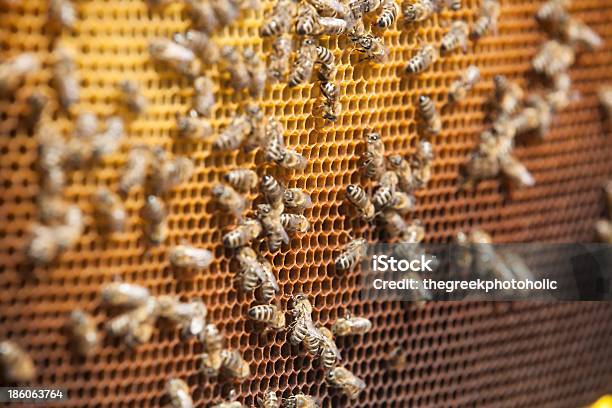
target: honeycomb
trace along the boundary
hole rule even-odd
[[[483,302],[435,302],[420,309],[408,303],[360,301],[358,273],[332,274],[332,255],[354,235],[362,234],[374,243],[381,234],[357,219],[343,201],[343,191],[350,182],[360,182],[357,156],[366,130],[380,131],[388,152],[411,154],[417,139],[415,113],[418,94],[425,93],[442,102],[452,81],[471,63],[480,67],[484,78],[463,104],[442,109],[444,132],[432,139],[436,155],[430,187],[420,191],[413,217],[423,219],[429,243],[448,242],[456,232],[478,225],[491,233],[497,242],[580,242],[593,240],[592,223],[605,211],[599,188],[612,174],[612,143],[597,105],[596,90],[603,83],[612,82],[612,4],[606,0],[582,0],[571,5],[572,13],[595,29],[607,43],[599,52],[582,54],[570,73],[581,98],[555,117],[553,128],[545,142],[516,148],[517,156],[535,176],[536,186],[508,195],[497,180],[484,181],[474,192],[457,192],[459,170],[485,126],[482,105],[492,89],[492,75],[504,74],[526,86],[530,60],[545,37],[532,17],[540,3],[529,0],[503,0],[498,35],[487,35],[465,54],[458,53],[440,60],[426,73],[408,78],[400,72],[420,41],[439,42],[449,21],[458,17],[472,23],[478,12],[478,0],[465,0],[460,12],[446,11],[422,23],[384,34],[390,57],[385,65],[360,64],[358,55],[348,53],[345,39],[324,40],[341,63],[338,74],[343,112],[333,126],[310,115],[318,90],[314,83],[291,88],[272,84],[260,102],[266,114],[280,119],[288,128],[288,144],[310,160],[302,174],[280,173],[281,180],[310,192],[315,206],[306,213],[312,224],[311,232],[291,241],[290,248],[273,256],[284,303],[299,290],[309,294],[315,305],[314,320],[327,325],[348,311],[371,319],[375,326],[368,335],[338,339],[345,365],[368,383],[354,407],[441,406],[584,406],[612,388],[612,306],[605,303],[554,303],[518,302],[507,306]],[[16,341],[29,351],[40,369],[36,384],[65,386],[70,396],[64,407],[111,407],[160,406],[164,403],[164,382],[172,376],[187,380],[198,408],[206,406],[224,396],[229,385],[207,380],[198,372],[201,343],[181,340],[175,331],[156,330],[153,340],[133,351],[107,337],[97,354],[84,360],[73,358],[62,330],[67,314],[78,306],[94,313],[102,324],[106,314],[99,305],[100,286],[117,278],[144,285],[155,294],[177,294],[183,298],[202,297],[209,309],[209,319],[224,331],[229,347],[239,349],[251,366],[252,380],[235,385],[241,401],[252,406],[258,393],[273,388],[285,397],[299,391],[317,396],[325,407],[349,406],[345,397],[323,385],[323,370],[286,341],[286,333],[259,335],[245,316],[253,297],[235,290],[229,252],[222,249],[221,236],[231,226],[208,192],[227,170],[243,165],[263,174],[270,171],[256,153],[212,152],[211,143],[176,143],[174,113],[188,110],[192,90],[184,79],[151,63],[146,50],[149,39],[184,30],[190,25],[180,5],[172,5],[162,12],[149,10],[142,0],[75,1],[80,18],[73,33],[63,32],[60,40],[76,47],[82,84],[81,107],[103,116],[115,113],[118,80],[138,79],[151,103],[149,112],[129,123],[129,144],[142,143],[189,155],[197,165],[193,178],[165,197],[169,211],[170,237],[164,246],[147,247],[140,212],[145,197],[142,190],[133,191],[125,201],[130,227],[114,241],[104,240],[93,226],[90,196],[99,185],[117,189],[119,171],[126,158],[127,147],[93,168],[71,172],[66,194],[88,217],[86,232],[76,248],[64,254],[53,266],[31,270],[22,255],[31,223],[37,218],[35,201],[38,191],[35,139],[16,125],[27,110],[25,102],[28,87],[50,91],[49,54],[58,35],[47,23],[46,0],[24,0],[21,5],[0,6],[0,60],[26,50],[38,53],[47,67],[27,80],[26,87],[12,99],[0,99],[0,178],[3,189],[0,199],[0,337]],[[184,240],[213,251],[216,258],[209,271],[188,280],[177,278],[167,262],[168,248]],[[244,18],[215,35],[218,43],[267,52],[270,46],[257,35],[263,14],[273,3],[265,0],[260,11],[249,11]],[[213,67],[207,72],[217,85],[212,124],[217,128],[226,125],[243,100],[227,87],[227,74]],[[386,365],[391,351],[399,345],[406,351],[406,368],[395,372]],[[51,112],[63,130],[70,130],[71,124],[52,98]]]

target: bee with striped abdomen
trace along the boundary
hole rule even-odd
[[[158,316],[176,325],[180,330],[183,338],[198,336],[205,330],[207,311],[205,304],[200,300],[193,300],[189,302],[181,302],[177,297],[164,295],[157,298],[158,304]]]
[[[225,349],[221,351],[221,364],[222,370],[232,378],[238,380],[243,380],[247,378],[250,374],[250,369],[249,365],[243,358],[239,352],[235,350]]]
[[[469,29],[467,23],[461,20],[453,22],[450,29],[444,36],[441,41],[440,50],[442,54],[446,54],[458,48],[462,49],[464,53],[467,52],[468,39],[468,35]]]
[[[345,247],[339,255],[335,258],[334,263],[337,269],[343,271],[352,271],[360,261],[366,253],[367,249],[367,241],[363,238],[358,238],[350,241]]]
[[[393,199],[394,194],[394,190],[388,187],[384,186],[380,186],[374,194],[372,198],[372,202],[377,212],[379,212],[384,209],[389,205],[390,205]]]
[[[229,73],[230,78],[229,85],[234,89],[238,91],[245,89],[250,85],[251,79],[248,67],[243,55],[240,54],[237,49],[232,46],[227,45],[227,46],[222,47],[221,52],[222,60],[224,69]]]
[[[498,0],[482,0],[479,18],[475,21],[471,31],[470,36],[473,40],[477,40],[483,37],[489,31],[497,32],[497,24],[501,9]]]
[[[207,2],[196,0],[184,0],[185,7],[187,14],[195,28],[196,29],[210,35],[221,28],[222,24],[220,20],[217,16],[212,6],[211,2]]]
[[[259,301],[269,303],[276,297],[280,290],[275,274],[273,272],[273,267],[271,263],[264,258],[262,258],[259,260],[263,269],[263,273],[260,287],[258,292],[256,292],[256,299]]]
[[[203,141],[213,134],[213,128],[209,121],[200,117],[195,109],[191,109],[186,115],[180,115],[177,111],[176,118],[176,122],[179,136],[193,141]]]
[[[361,166],[365,169],[365,173],[367,177],[378,179],[385,170],[384,155],[384,144],[379,133],[375,132],[372,132],[366,135],[366,150],[363,154],[361,160]]]
[[[195,78],[200,71],[200,64],[192,50],[169,39],[160,37],[150,41],[148,48],[149,53],[154,60],[167,66],[191,80]]]
[[[381,10],[382,9],[376,23],[378,27],[386,29],[390,28],[394,23],[397,17],[400,12],[400,7],[396,0],[382,0]]]
[[[293,87],[310,80],[316,59],[317,59],[317,50],[315,41],[311,38],[307,37],[304,38],[295,58],[292,68],[289,75],[288,86]]]
[[[401,190],[407,193],[411,193],[415,186],[413,173],[410,164],[399,155],[391,155],[387,158],[387,162],[390,166],[391,170],[395,172],[398,178],[398,184]]]
[[[260,184],[260,191],[268,203],[273,207],[278,207],[278,205],[283,203],[284,193],[285,188],[272,176],[268,175],[264,175]]]
[[[405,71],[411,74],[420,73],[426,70],[437,60],[439,56],[438,52],[434,46],[429,44],[423,44],[419,49],[415,55],[410,59],[405,67]]]
[[[253,189],[257,186],[258,182],[258,177],[256,172],[250,169],[238,168],[225,173],[223,177],[226,182],[235,189],[240,192],[247,192]]]
[[[306,2],[302,2],[298,5],[295,26],[295,30],[298,35],[314,35],[317,24],[318,14],[316,10],[313,6]]]
[[[121,314],[113,318],[106,323],[106,329],[113,337],[121,337],[129,347],[133,347],[147,342],[152,338],[157,311],[157,302],[155,298],[150,297],[141,305],[131,310]]]
[[[274,305],[258,305],[250,308],[249,309],[247,314],[249,318],[257,322],[266,324],[267,328],[275,330],[281,330],[285,328],[285,315],[282,310],[280,310],[278,306]]]
[[[233,150],[239,147],[247,138],[253,130],[252,124],[247,113],[234,116],[234,117],[230,123],[219,135],[213,143],[213,148],[217,150]]]
[[[168,158],[166,151],[161,148],[154,151],[154,159],[152,162],[152,169],[150,177],[150,183],[152,191],[155,195],[160,195],[169,191],[190,179],[194,170],[194,165],[192,161],[185,157]]]
[[[269,250],[273,252],[280,250],[281,244],[289,242],[289,238],[280,221],[280,212],[275,211],[271,205],[267,204],[259,204],[257,208],[256,214],[263,227],[266,232]]]
[[[258,408],[280,408],[280,401],[277,396],[275,391],[266,391],[263,395],[263,397],[258,397],[257,400]]]
[[[269,16],[266,17],[260,29],[260,34],[262,37],[277,36],[288,33],[290,28],[291,21],[296,10],[297,2],[293,0],[277,0]]]
[[[308,163],[307,159],[303,156],[294,150],[290,149],[285,149],[282,156],[282,159],[277,163],[279,166],[288,170],[295,170],[299,171],[304,170]]]
[[[101,298],[103,303],[110,306],[133,308],[140,306],[146,303],[151,296],[149,290],[144,287],[139,285],[116,281],[103,286],[101,292]]]
[[[247,245],[261,234],[263,227],[259,221],[251,218],[246,218],[233,230],[224,235],[223,240],[224,245],[228,248],[238,248]]]
[[[267,75],[270,80],[279,81],[283,81],[286,79],[290,66],[290,58],[293,47],[293,42],[292,37],[288,34],[282,34],[276,38],[272,44],[272,49],[269,55],[267,65]]]
[[[402,9],[403,16],[405,23],[419,22],[427,19],[433,15],[433,14],[439,10],[438,3],[439,0],[417,0],[413,3],[409,3],[405,0]]]
[[[250,95],[254,98],[261,97],[264,91],[267,80],[267,70],[265,64],[261,59],[257,52],[251,48],[244,49],[243,55],[250,81],[248,87]]]
[[[441,131],[442,127],[442,123],[440,115],[436,109],[435,103],[428,96],[422,95],[419,98],[418,111],[424,125],[425,132],[429,135],[438,135]]]
[[[174,33],[173,38],[174,42],[191,50],[203,63],[214,64],[218,62],[220,58],[220,51],[218,47],[208,34],[202,31],[190,29],[183,34],[179,33]]]
[[[361,187],[355,184],[352,184],[346,187],[346,197],[352,205],[353,205],[357,208],[360,214],[361,218],[365,221],[370,221],[374,219],[375,215],[375,208],[368,195]]]
[[[303,394],[295,394],[286,399],[282,399],[282,408],[318,408],[319,404],[315,398],[311,396]]]
[[[388,51],[382,39],[370,33],[365,33],[355,36],[349,36],[355,45],[356,50],[364,55],[363,60],[371,61],[377,63],[383,63],[386,59]]]

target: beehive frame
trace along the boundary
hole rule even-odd
[[[530,59],[545,37],[532,18],[539,3],[528,0],[503,0],[499,34],[485,37],[466,54],[447,56],[426,73],[409,79],[400,72],[420,40],[438,43],[452,18],[474,19],[479,6],[476,0],[465,0],[461,12],[445,12],[410,28],[389,31],[384,38],[391,51],[386,65],[361,64],[340,39],[327,42],[341,62],[338,76],[344,110],[335,125],[312,118],[311,111],[318,91],[313,83],[292,89],[273,84],[260,102],[266,113],[279,119],[288,127],[288,144],[310,159],[304,173],[279,175],[290,187],[299,186],[313,195],[314,207],[307,212],[313,231],[292,241],[290,248],[274,256],[284,301],[297,290],[309,293],[315,304],[314,320],[327,325],[348,310],[372,319],[375,329],[361,338],[348,338],[338,341],[347,366],[369,384],[355,406],[582,406],[612,388],[612,306],[599,303],[552,304],[518,303],[501,311],[486,302],[433,303],[420,310],[410,304],[360,302],[357,274],[332,275],[327,267],[350,234],[362,234],[373,242],[381,235],[348,211],[342,193],[347,184],[360,180],[357,161],[364,131],[379,130],[390,153],[411,154],[416,140],[415,106],[419,94],[426,93],[441,102],[449,85],[470,63],[480,66],[484,80],[463,104],[442,109],[444,132],[432,139],[436,153],[431,184],[419,193],[414,217],[424,220],[428,242],[447,242],[457,231],[478,225],[491,232],[496,242],[576,242],[593,240],[592,222],[604,211],[599,187],[612,173],[612,143],[597,105],[596,90],[600,84],[612,81],[612,4],[605,0],[582,0],[571,7],[572,13],[595,29],[606,41],[601,51],[582,54],[570,73],[581,98],[555,117],[553,128],[544,143],[517,147],[517,155],[534,174],[538,185],[507,196],[497,180],[486,181],[474,192],[457,193],[457,174],[485,126],[482,105],[492,89],[492,76],[501,72],[525,86]],[[67,386],[70,399],[64,406],[161,406],[165,381],[173,376],[187,379],[198,407],[207,406],[222,395],[222,387],[198,374],[200,343],[180,340],[177,333],[159,330],[151,341],[132,352],[108,338],[95,356],[83,361],[71,358],[62,329],[68,312],[79,306],[96,314],[101,322],[106,314],[99,306],[99,286],[117,277],[149,287],[156,294],[177,294],[184,298],[202,296],[209,309],[209,318],[225,332],[230,346],[239,349],[251,364],[253,379],[235,386],[243,402],[249,406],[263,389],[276,389],[285,396],[298,390],[320,397],[324,406],[347,406],[346,398],[322,385],[323,371],[285,341],[285,334],[259,336],[244,316],[252,297],[235,291],[228,253],[221,246],[221,235],[230,227],[208,192],[226,170],[240,166],[256,169],[260,175],[269,170],[255,154],[212,152],[210,143],[177,143],[174,113],[187,111],[192,91],[185,80],[151,63],[145,48],[150,39],[186,29],[189,24],[180,6],[171,6],[162,12],[150,12],[143,0],[76,1],[80,19],[74,32],[59,35],[62,41],[75,46],[83,88],[80,106],[104,116],[115,113],[117,102],[116,82],[126,78],[140,81],[152,107],[145,115],[129,123],[129,142],[164,147],[178,154],[188,154],[197,165],[194,177],[168,196],[170,236],[165,246],[146,247],[139,213],[145,197],[141,189],[129,195],[125,203],[129,213],[129,230],[114,241],[104,241],[93,226],[90,196],[98,185],[116,188],[126,149],[94,167],[71,172],[66,195],[88,215],[88,227],[77,247],[63,255],[53,266],[32,270],[25,266],[23,252],[31,223],[37,218],[35,199],[38,192],[35,139],[17,125],[26,112],[25,95],[33,86],[51,91],[48,68],[33,76],[16,98],[0,100],[0,177],[3,192],[0,198],[0,336],[17,341],[33,355],[39,369],[38,384]],[[46,1],[28,0],[17,6],[0,6],[0,60],[23,51],[35,51],[48,64],[48,56],[58,33],[46,25]],[[168,247],[183,240],[212,250],[216,259],[209,271],[190,280],[177,279],[167,262]],[[257,34],[263,14],[273,3],[266,1],[262,10],[253,12],[215,36],[219,43],[270,50]],[[227,78],[214,66],[207,72],[217,85],[212,124],[217,128],[226,125],[242,100],[225,85]],[[406,349],[409,365],[404,371],[391,372],[385,363],[391,349],[400,344]],[[51,98],[53,117],[65,132],[73,126]]]

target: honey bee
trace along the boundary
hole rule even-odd
[[[391,27],[397,18],[397,17],[400,12],[400,7],[398,3],[394,0],[383,0],[381,6],[382,10],[377,20],[376,24],[381,28],[387,29]]]
[[[26,53],[22,53],[11,58],[4,62],[0,63],[0,95],[8,94],[14,92],[19,86],[24,78],[28,75],[40,69],[41,65],[39,57],[33,53],[28,52]]]
[[[343,19],[334,17],[323,17],[319,16],[317,20],[316,30],[315,34],[320,35],[340,35],[346,32],[348,28],[347,21]]]
[[[76,116],[75,123],[74,132],[74,136],[81,139],[89,140],[97,134],[99,125],[97,116],[94,112],[82,111]]]
[[[323,46],[318,45],[316,48],[317,52],[317,56],[316,61],[317,63],[325,65],[330,66],[335,64],[335,58],[332,52],[327,48]]]
[[[513,187],[518,188],[530,187],[535,185],[535,180],[529,171],[520,161],[510,154],[500,156],[499,160],[500,162],[500,168],[503,174],[510,182]]]
[[[151,243],[156,244],[161,244],[166,240],[168,232],[167,219],[166,220],[167,215],[165,207],[162,201],[157,197],[153,195],[149,195],[146,200],[143,210],[143,216],[147,223],[146,230],[145,228],[146,235]]]
[[[55,89],[58,94],[61,105],[65,110],[69,111],[72,106],[79,102],[80,98],[80,86],[76,71],[75,50],[66,46],[59,46],[54,49],[53,54],[54,61],[52,69],[52,82]]]
[[[46,225],[56,225],[63,222],[66,216],[69,207],[66,201],[61,196],[44,192],[41,192],[37,197],[37,208],[39,213],[38,216],[41,222]]]
[[[438,58],[438,53],[435,47],[429,44],[424,44],[426,45],[422,45],[415,55],[410,59],[405,67],[405,71],[411,74],[420,73],[428,69]]]
[[[470,65],[466,70],[459,79],[458,79],[451,84],[449,92],[449,99],[453,102],[458,102],[466,98],[468,92],[473,88],[480,78],[480,70],[476,66]]]
[[[144,184],[147,172],[151,160],[149,147],[138,145],[129,150],[128,158],[120,178],[119,189],[122,194],[128,194],[133,187]]]
[[[310,80],[316,59],[317,59],[317,51],[314,39],[306,37],[302,42],[295,59],[289,77],[288,84],[290,87],[294,87],[305,82]]]
[[[394,194],[394,190],[388,187],[384,186],[380,186],[374,194],[372,198],[372,202],[377,212],[381,211],[389,205],[390,205],[393,199]]]
[[[78,309],[73,311],[70,315],[68,325],[70,332],[73,345],[78,353],[83,356],[89,355],[94,352],[98,345],[100,340],[97,331],[96,324],[92,316],[82,310]]]
[[[284,187],[272,176],[268,175],[264,175],[260,184],[260,190],[267,202],[273,207],[278,207],[279,203],[283,203],[284,193]]]
[[[179,136],[183,138],[187,138],[193,141],[202,141],[212,135],[213,131],[212,125],[206,120],[199,117],[198,113],[195,109],[191,109],[186,116],[181,116],[178,112],[176,115],[176,120]]]
[[[608,120],[612,120],[612,87],[601,87],[598,91],[598,96],[599,102],[603,110],[605,115]]]
[[[241,3],[231,0],[219,0],[211,2],[211,4],[213,9],[216,15],[222,26],[226,26],[234,22],[239,15],[240,11],[239,7]]]
[[[257,300],[263,302],[270,303],[276,296],[280,290],[276,277],[273,272],[273,267],[271,263],[265,259],[261,258],[260,262],[263,269],[263,274],[261,278],[261,284],[260,289],[256,295]]]
[[[308,395],[302,394],[295,394],[286,399],[283,399],[282,404],[282,408],[318,408],[319,404],[314,397]]]
[[[537,20],[543,23],[548,23],[552,25],[556,26],[569,19],[570,18],[565,8],[568,6],[571,0],[549,0],[540,7],[537,12],[536,15]]]
[[[257,398],[258,408],[280,408],[280,402],[277,396],[275,391],[268,391],[264,393],[262,398],[259,397]]]
[[[33,381],[37,375],[37,371],[34,362],[29,354],[21,347],[12,341],[6,340],[0,342],[0,366],[3,379],[9,383],[25,383]]]
[[[174,33],[173,38],[174,42],[191,50],[203,63],[214,64],[218,62],[220,58],[220,51],[218,47],[208,34],[202,31],[194,30],[187,30],[184,34],[178,33]]]
[[[349,242],[338,256],[334,259],[334,263],[337,270],[344,271],[352,271],[361,260],[366,254],[367,248],[367,242],[363,237],[358,239],[354,239]]]
[[[467,52],[468,38],[468,33],[469,29],[467,24],[463,21],[459,20],[460,21],[454,21],[451,26],[449,32],[445,34],[441,41],[440,49],[441,53],[448,53],[458,48],[462,49],[464,53]]]
[[[192,268],[200,270],[205,269],[213,262],[213,254],[208,250],[201,248],[197,248],[186,245],[177,245],[170,250],[168,258],[170,263],[177,268]]]
[[[223,240],[224,245],[228,248],[238,248],[247,245],[261,234],[263,228],[260,222],[254,219],[246,218],[233,230],[224,235]]]
[[[266,324],[268,328],[275,330],[281,330],[285,328],[285,314],[275,305],[258,305],[250,308],[249,309],[247,314],[249,318],[257,322],[264,323]]]
[[[303,233],[307,232],[310,228],[310,223],[306,217],[299,214],[281,213],[281,223],[283,227],[288,233],[295,232]]]
[[[115,233],[122,232],[125,230],[127,218],[127,214],[123,205],[119,197],[106,188],[99,188],[93,196],[93,204],[95,209],[96,217],[101,223],[103,229],[109,233]]]
[[[212,81],[208,78],[204,76],[200,76],[194,80],[193,88],[194,86],[193,109],[200,115],[205,116],[209,116],[215,103],[215,99],[213,89],[214,86]]]
[[[272,50],[268,58],[267,75],[270,80],[279,81],[284,81],[289,71],[290,63],[290,57],[293,47],[293,40],[289,34],[282,34],[276,38],[272,44]],[[294,0],[288,0],[292,2]]]
[[[317,26],[318,14],[316,10],[313,6],[306,2],[303,2],[298,5],[297,9],[296,22],[295,30],[298,35],[310,35],[315,34],[315,30]]]
[[[127,345],[131,347],[148,342],[152,337],[158,305],[156,299],[152,298],[148,298],[145,303],[135,308],[113,318],[106,323],[106,329],[113,337],[121,337]]]
[[[247,138],[253,129],[251,122],[246,114],[244,114],[235,116],[227,127],[222,131],[213,144],[213,148],[219,150],[233,150],[239,147]]]
[[[441,117],[436,109],[435,104],[428,96],[422,95],[419,98],[418,110],[419,114],[423,121],[424,125],[425,132],[430,135],[437,135],[441,132],[442,124]]]
[[[158,304],[158,315],[163,318],[177,325],[181,331],[182,336],[185,338],[193,336],[199,336],[204,330],[206,324],[205,321],[207,314],[207,310],[204,304],[201,300],[193,300],[189,302],[180,302],[177,298],[170,296],[161,296],[157,298]]]
[[[217,354],[223,349],[224,338],[218,328],[215,324],[210,323],[205,326],[203,331],[200,335],[200,339],[202,340],[204,348],[208,353]]]
[[[244,50],[243,54],[249,77],[249,84],[248,86],[250,95],[255,98],[261,97],[264,91],[267,79],[267,71],[265,65],[257,53],[253,49],[249,48]]]
[[[323,367],[328,370],[333,369],[342,358],[338,349],[333,339],[333,335],[331,331],[324,327],[319,327],[309,331],[304,341],[307,351],[311,354],[317,357],[320,357]]]
[[[292,345],[298,345],[303,342],[311,331],[316,330],[313,325],[311,316],[312,310],[312,305],[306,296],[302,294],[299,294],[293,297],[293,309],[290,311],[293,316],[293,320],[290,326],[291,330],[289,339]]]
[[[360,393],[364,390],[366,386],[365,382],[356,376],[350,371],[343,367],[335,367],[329,371],[326,376],[326,381],[330,386],[340,388],[344,394],[345,394],[351,399],[357,399]]]
[[[551,40],[546,42],[541,48],[532,61],[532,68],[538,73],[551,77],[566,71],[575,61],[575,50],[570,46],[562,44],[555,40]]]
[[[231,187],[221,184],[216,184],[212,190],[212,194],[224,209],[231,212],[236,218],[241,219],[244,212],[247,208],[248,204],[248,200]]]
[[[289,238],[280,221],[280,213],[278,213],[268,204],[258,204],[256,214],[266,233],[268,240],[268,247],[271,252],[275,252],[279,250],[282,242],[287,243],[289,242]]]
[[[494,82],[494,93],[496,106],[499,114],[503,116],[511,115],[518,111],[524,97],[524,91],[518,84],[511,82],[503,75],[496,75],[493,80]]]
[[[186,382],[180,379],[173,378],[167,381],[166,386],[166,391],[170,399],[170,404],[168,408],[193,408],[194,405],[192,397],[191,397],[189,388]]]
[[[532,131],[536,131],[537,136],[542,140],[546,135],[551,125],[553,116],[552,108],[545,99],[538,95],[530,95],[526,101],[526,107],[517,115],[512,120],[511,127],[519,134]]]
[[[318,56],[319,67],[317,73],[318,80],[324,82],[329,82],[334,81],[337,73],[337,68],[335,64],[321,63],[322,58],[326,58],[323,54]]]
[[[266,17],[263,24],[260,29],[260,34],[262,37],[277,36],[288,33],[290,28],[291,20],[295,12],[297,3],[293,0],[277,0],[269,16]]]
[[[117,281],[104,285],[102,288],[101,294],[102,302],[108,306],[134,308],[144,305],[148,301],[151,296],[149,290],[139,285]]]
[[[402,7],[402,11],[405,22],[406,23],[418,22],[423,21],[431,17],[439,8],[436,0],[417,0],[413,3],[404,3]]]
[[[416,201],[413,195],[409,194],[399,191],[395,191],[392,196],[391,200],[389,204],[389,209],[393,210],[397,212],[402,215],[406,214],[414,208]],[[420,182],[424,185],[428,181],[428,177]],[[419,180],[419,178],[416,179]]]
[[[281,160],[276,163],[281,167],[290,170],[294,170],[299,171],[304,170],[307,165],[307,159],[300,154],[295,151],[291,149],[284,149]]]
[[[136,81],[128,80],[121,80],[118,85],[129,111],[134,114],[138,115],[143,113],[146,109],[148,104],[147,98],[141,93],[140,87]]]
[[[333,324],[331,329],[332,333],[336,336],[359,335],[364,334],[370,331],[372,327],[372,323],[369,319],[361,317],[354,317],[347,313],[346,317],[339,319]]]
[[[256,172],[252,170],[240,168],[240,169],[231,170],[223,176],[225,181],[231,186],[235,189],[240,192],[247,192],[253,189],[257,186],[258,182],[258,177]]]
[[[184,0],[186,11],[194,26],[198,30],[210,34],[220,29],[222,25],[213,8],[211,2],[205,2],[197,0]]]
[[[347,186],[346,193],[346,197],[358,210],[362,219],[365,221],[370,221],[374,219],[375,215],[375,208],[368,195],[361,187],[355,184],[350,184],[352,185]]]
[[[298,188],[288,188],[290,189],[285,189],[283,199],[285,208],[302,213],[306,209],[312,207],[312,201],[309,195],[300,189]]]
[[[250,369],[249,365],[243,358],[238,351],[225,349],[220,352],[222,361],[222,370],[231,377],[238,380],[242,380],[247,378],[250,374]]]
[[[70,0],[49,0],[49,18],[52,24],[54,25],[72,30],[74,26],[77,19],[77,14],[73,4]]]
[[[498,0],[482,0],[479,18],[475,21],[470,34],[470,37],[475,41],[483,37],[489,31],[497,32],[497,22],[500,14],[501,8]]]
[[[212,405],[211,404],[211,408],[246,408],[246,406],[237,401],[236,402],[237,396],[236,391],[232,389],[229,393],[227,401],[222,402],[218,404]]]
[[[413,179],[417,188],[420,188],[426,185],[429,181],[431,177],[431,162],[434,156],[433,147],[430,142],[423,140],[417,144],[417,148],[413,160]]]
[[[313,114],[323,118],[323,119],[335,122],[338,118],[342,109],[341,103],[337,100],[333,100],[325,99],[322,103],[318,104],[313,110]]]
[[[251,80],[248,67],[242,55],[232,46],[224,46],[221,50],[221,54],[224,68],[226,69],[230,76],[230,81],[229,83],[231,87],[238,91],[249,87]]]
[[[82,235],[85,227],[84,224],[83,214],[79,207],[75,205],[71,205],[67,209],[63,224],[53,227],[53,233],[60,252],[74,247]]]
[[[562,30],[562,35],[567,42],[573,46],[582,46],[591,51],[599,49],[603,46],[603,40],[596,32],[587,25],[575,19],[571,18],[564,23]]]
[[[320,90],[322,95],[329,101],[335,101],[338,99],[339,93],[339,88],[336,83],[330,82],[321,82],[320,85]]]
[[[236,259],[237,259],[241,269],[238,276],[241,280],[242,289],[247,292],[255,290],[262,282],[266,277],[266,273],[264,269],[264,264],[260,261],[256,252],[251,247],[241,247],[236,254]]]
[[[48,99],[46,95],[37,91],[35,91],[27,97],[26,102],[29,108],[28,114],[25,119],[26,128],[30,130],[34,130],[40,122],[43,115],[45,109],[48,103]],[[1,89],[2,85],[0,83],[0,96],[2,93]],[[0,76],[2,75],[0,72]],[[2,81],[0,78],[0,82]]]
[[[201,354],[201,369],[205,376],[213,378],[219,376],[221,369],[222,362],[220,350],[215,352],[209,352]]]
[[[195,79],[200,69],[199,63],[193,51],[185,46],[177,43],[169,39],[163,38],[156,38],[150,41],[148,48],[149,53],[152,59],[167,66],[191,80]]]
[[[116,152],[120,147],[125,134],[124,120],[117,116],[112,116],[106,119],[106,129],[102,132],[97,134],[92,140],[91,144],[92,154],[95,159],[101,159],[102,157],[110,155]]]
[[[159,195],[171,190],[180,184],[190,180],[194,170],[194,165],[192,161],[185,157],[177,157],[172,159],[166,158],[162,158],[162,160],[154,160],[150,180],[151,187],[154,194]],[[156,156],[164,156],[163,149],[160,149],[154,152]]]
[[[361,59],[377,63],[383,63],[386,59],[388,52],[382,39],[370,33],[361,33],[363,34],[353,35],[349,34],[349,37],[354,44],[356,50],[365,56]]]

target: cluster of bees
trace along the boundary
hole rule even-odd
[[[535,135],[540,140],[544,139],[550,127],[554,113],[567,107],[577,96],[571,89],[571,80],[567,71],[575,61],[576,54],[583,50],[594,50],[602,46],[602,40],[590,27],[570,16],[565,7],[570,4],[568,0],[549,0],[538,10],[536,17],[541,26],[554,37],[543,44],[531,63],[534,72],[539,76],[537,81],[546,85],[543,94],[528,94],[517,84],[500,75],[494,77],[494,93],[491,99],[491,111],[492,127],[481,134],[479,147],[472,153],[470,161],[463,169],[463,187],[472,187],[481,180],[503,176],[511,187],[518,188],[535,185],[535,180],[526,167],[512,154],[517,136],[528,134]]]

